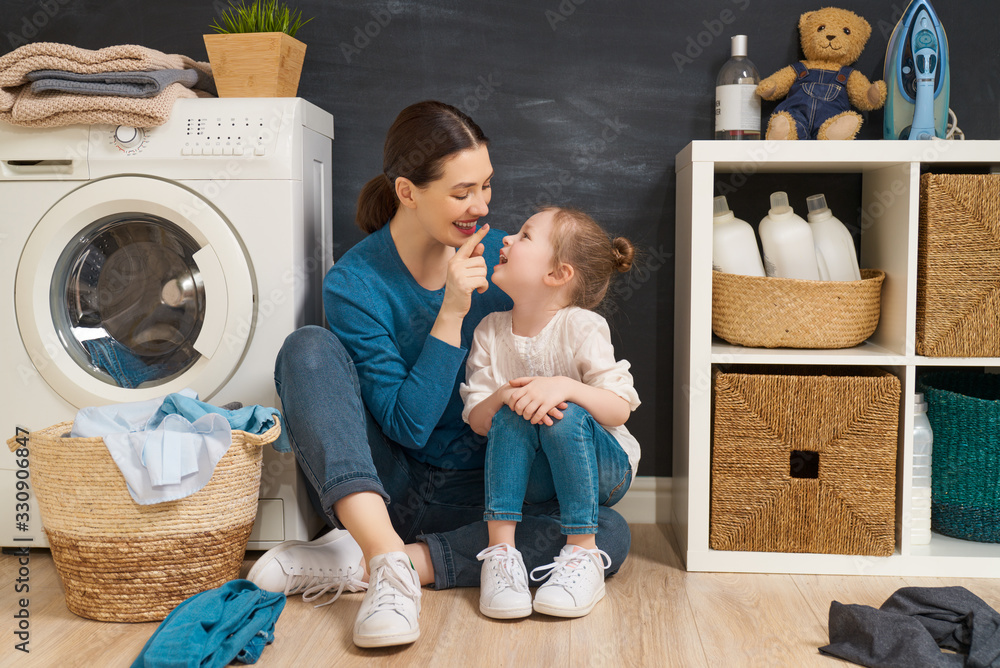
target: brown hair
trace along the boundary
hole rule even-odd
[[[635,253],[634,245],[624,237],[611,238],[592,217],[577,209],[560,207],[548,207],[541,209],[554,211],[553,227],[550,237],[552,242],[554,267],[564,262],[572,266],[576,273],[570,306],[593,309],[600,305],[606,295],[612,275],[616,272],[625,272],[631,268]]]
[[[395,213],[399,205],[395,190],[395,178],[405,177],[421,188],[441,177],[444,162],[455,153],[488,144],[489,140],[477,124],[467,115],[453,106],[437,101],[424,101],[409,106],[402,110],[388,131],[383,150],[383,172],[366,183],[357,199],[356,224],[368,234],[382,228]]]

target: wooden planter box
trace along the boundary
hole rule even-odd
[[[304,43],[284,33],[271,32],[267,33],[216,34],[203,35],[219,97],[296,97],[306,47]]]

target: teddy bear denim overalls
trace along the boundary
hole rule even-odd
[[[851,108],[846,85],[853,68],[844,65],[838,72],[819,69],[808,70],[800,61],[792,65],[796,72],[797,77],[785,99],[775,108],[775,112],[786,111],[793,117],[799,139],[816,139],[818,130],[824,121]]]

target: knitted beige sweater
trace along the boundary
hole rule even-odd
[[[56,43],[39,42],[22,46],[0,57],[0,121],[30,127],[53,127],[72,124],[113,124],[147,127],[162,125],[169,117],[174,101],[180,97],[201,97],[210,95],[202,91],[192,90],[178,83],[167,86],[160,94],[150,98],[132,98],[117,96],[82,95],[58,92],[31,93],[26,74],[36,70],[59,70],[85,74],[111,72],[146,71],[168,69],[196,69],[211,75],[209,63],[195,61],[187,56],[166,53],[136,45],[121,45],[92,50]]]

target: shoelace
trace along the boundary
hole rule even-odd
[[[566,585],[570,584],[579,577],[582,571],[582,562],[589,560],[602,565],[605,570],[611,566],[611,560],[609,555],[599,548],[591,549],[578,548],[569,554],[556,556],[553,563],[533,569],[530,575],[532,581],[539,582],[548,578],[551,585]],[[536,572],[544,572],[549,572],[536,578]]]
[[[495,557],[500,556],[502,560],[493,562],[496,566],[495,571],[500,577],[504,584],[515,591],[520,593],[524,593],[528,591],[527,584],[514,576],[515,567],[518,565],[517,560],[513,553],[513,549],[508,544],[503,543],[498,545],[486,548],[477,555],[478,560],[483,561]]]
[[[334,576],[313,573],[288,575],[286,580],[285,595],[301,593],[303,600],[309,602],[325,594],[336,587],[337,591],[330,600],[314,607],[322,607],[336,601],[345,590],[355,592],[367,589],[367,584],[363,580],[362,569],[360,565],[345,570],[338,568],[338,574]]]
[[[369,579],[369,588],[374,587],[376,592],[370,614],[385,610],[394,610],[398,609],[397,599],[409,599],[413,601],[419,615],[421,592],[419,583],[415,583],[405,563],[397,560],[388,559],[372,573]]]

